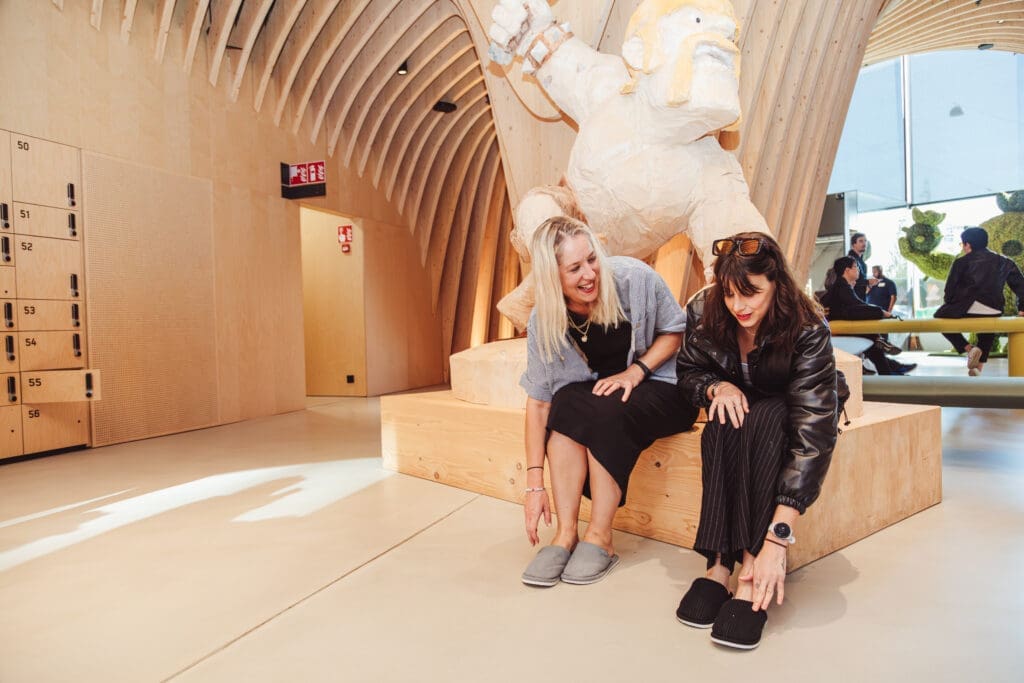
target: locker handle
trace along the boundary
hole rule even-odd
[[[17,386],[15,378],[12,376],[7,377],[7,384],[9,399],[10,403],[17,403]]]
[[[68,225],[69,235],[76,238],[77,234],[76,215],[73,213],[68,213]]]
[[[10,302],[4,302],[4,312],[5,326],[9,328],[14,327],[15,324],[13,320],[13,304]]]
[[[4,262],[8,262],[12,261],[10,239],[5,236],[0,239],[0,257]]]
[[[73,353],[75,357],[80,357],[82,354],[81,349],[80,334],[75,332],[72,336],[72,341]]]
[[[80,327],[79,305],[74,302],[71,306],[71,311],[72,327]]]
[[[14,351],[15,347],[14,338],[12,335],[7,335],[5,339],[5,349],[7,356],[8,361],[14,362],[16,358]]]
[[[9,208],[7,203],[0,203],[0,223],[2,223],[2,229],[10,229],[9,214]]]
[[[75,191],[75,187],[74,183],[68,183],[67,188],[67,193],[69,206],[76,207]]]
[[[78,274],[70,274],[70,282],[71,296],[76,298],[79,296],[78,281]]]
[[[91,373],[85,373],[85,394],[86,398],[92,398],[94,392],[93,389],[93,377]]]

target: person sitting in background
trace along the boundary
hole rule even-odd
[[[981,227],[968,227],[961,234],[963,254],[954,261],[946,281],[944,303],[934,313],[935,318],[997,317],[1002,315],[1005,305],[1004,286],[1008,285],[1018,298],[1017,305],[1018,315],[1024,316],[1024,276],[1017,265],[1011,259],[987,249],[988,233]],[[978,333],[976,345],[970,344],[962,333],[942,333],[960,354],[967,353],[968,375],[979,376],[989,356],[995,337],[995,333]]]
[[[676,362],[680,391],[689,402],[708,407],[708,420],[701,437],[702,499],[694,550],[707,558],[707,574],[694,580],[675,613],[680,622],[698,628],[712,627],[712,642],[745,650],[758,646],[772,599],[782,605],[789,545],[797,541],[792,529],[800,515],[817,499],[835,447],[841,405],[849,393],[843,376],[836,368],[831,336],[820,307],[797,287],[776,241],[760,232],[744,232],[714,243],[714,282],[688,301],[685,340]],[[729,580],[735,563],[740,563],[735,598],[730,599]]]
[[[893,317],[891,313],[879,307],[865,302],[856,295],[854,289],[860,270],[852,257],[845,256],[834,261],[833,269],[837,276],[830,288],[826,291],[821,300],[826,309],[828,320],[875,320]],[[873,363],[879,375],[902,375],[916,368],[916,364],[904,364],[888,359],[885,354],[886,343],[882,341],[878,335],[861,335],[874,343],[863,354]]]
[[[532,545],[538,544],[538,520],[551,524],[551,510],[544,484],[544,464],[547,457],[558,528],[551,544],[541,549],[522,575],[524,584],[549,587],[558,583],[591,584],[603,578],[619,560],[613,549],[612,524],[617,508],[625,504],[628,480],[641,452],[659,438],[690,430],[699,411],[682,399],[677,390],[675,362],[685,324],[684,312],[662,278],[643,262],[624,256],[607,257],[588,225],[566,216],[547,219],[534,233],[530,246],[537,300],[527,324],[527,368],[520,382],[527,394],[525,440],[527,484],[524,507],[526,534]],[[592,499],[591,520],[581,541],[577,529],[582,494]]]

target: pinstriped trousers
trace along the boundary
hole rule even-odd
[[[707,423],[702,434],[701,447],[703,492],[700,517],[694,549],[708,559],[708,569],[716,563],[716,554],[721,553],[721,563],[731,571],[735,562],[742,562],[744,549],[756,556],[763,545],[776,505],[775,500],[783,456],[788,447],[788,408],[784,397],[768,397],[752,403],[741,427],[736,430],[728,420],[724,425],[715,420]]]

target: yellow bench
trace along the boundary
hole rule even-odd
[[[830,321],[832,335],[853,335],[907,332],[970,333],[1005,333],[1009,336],[1007,351],[1009,366],[1008,375],[1012,377],[1024,377],[1024,316],[1004,316],[987,318],[960,318],[956,319],[942,318],[898,320],[891,319],[854,321],[840,320]]]

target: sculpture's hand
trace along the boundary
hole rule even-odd
[[[491,60],[502,65],[509,64],[515,55],[522,56],[535,37],[554,22],[554,17],[546,0],[500,0],[492,12],[492,23],[488,31],[490,39],[489,55]]]

